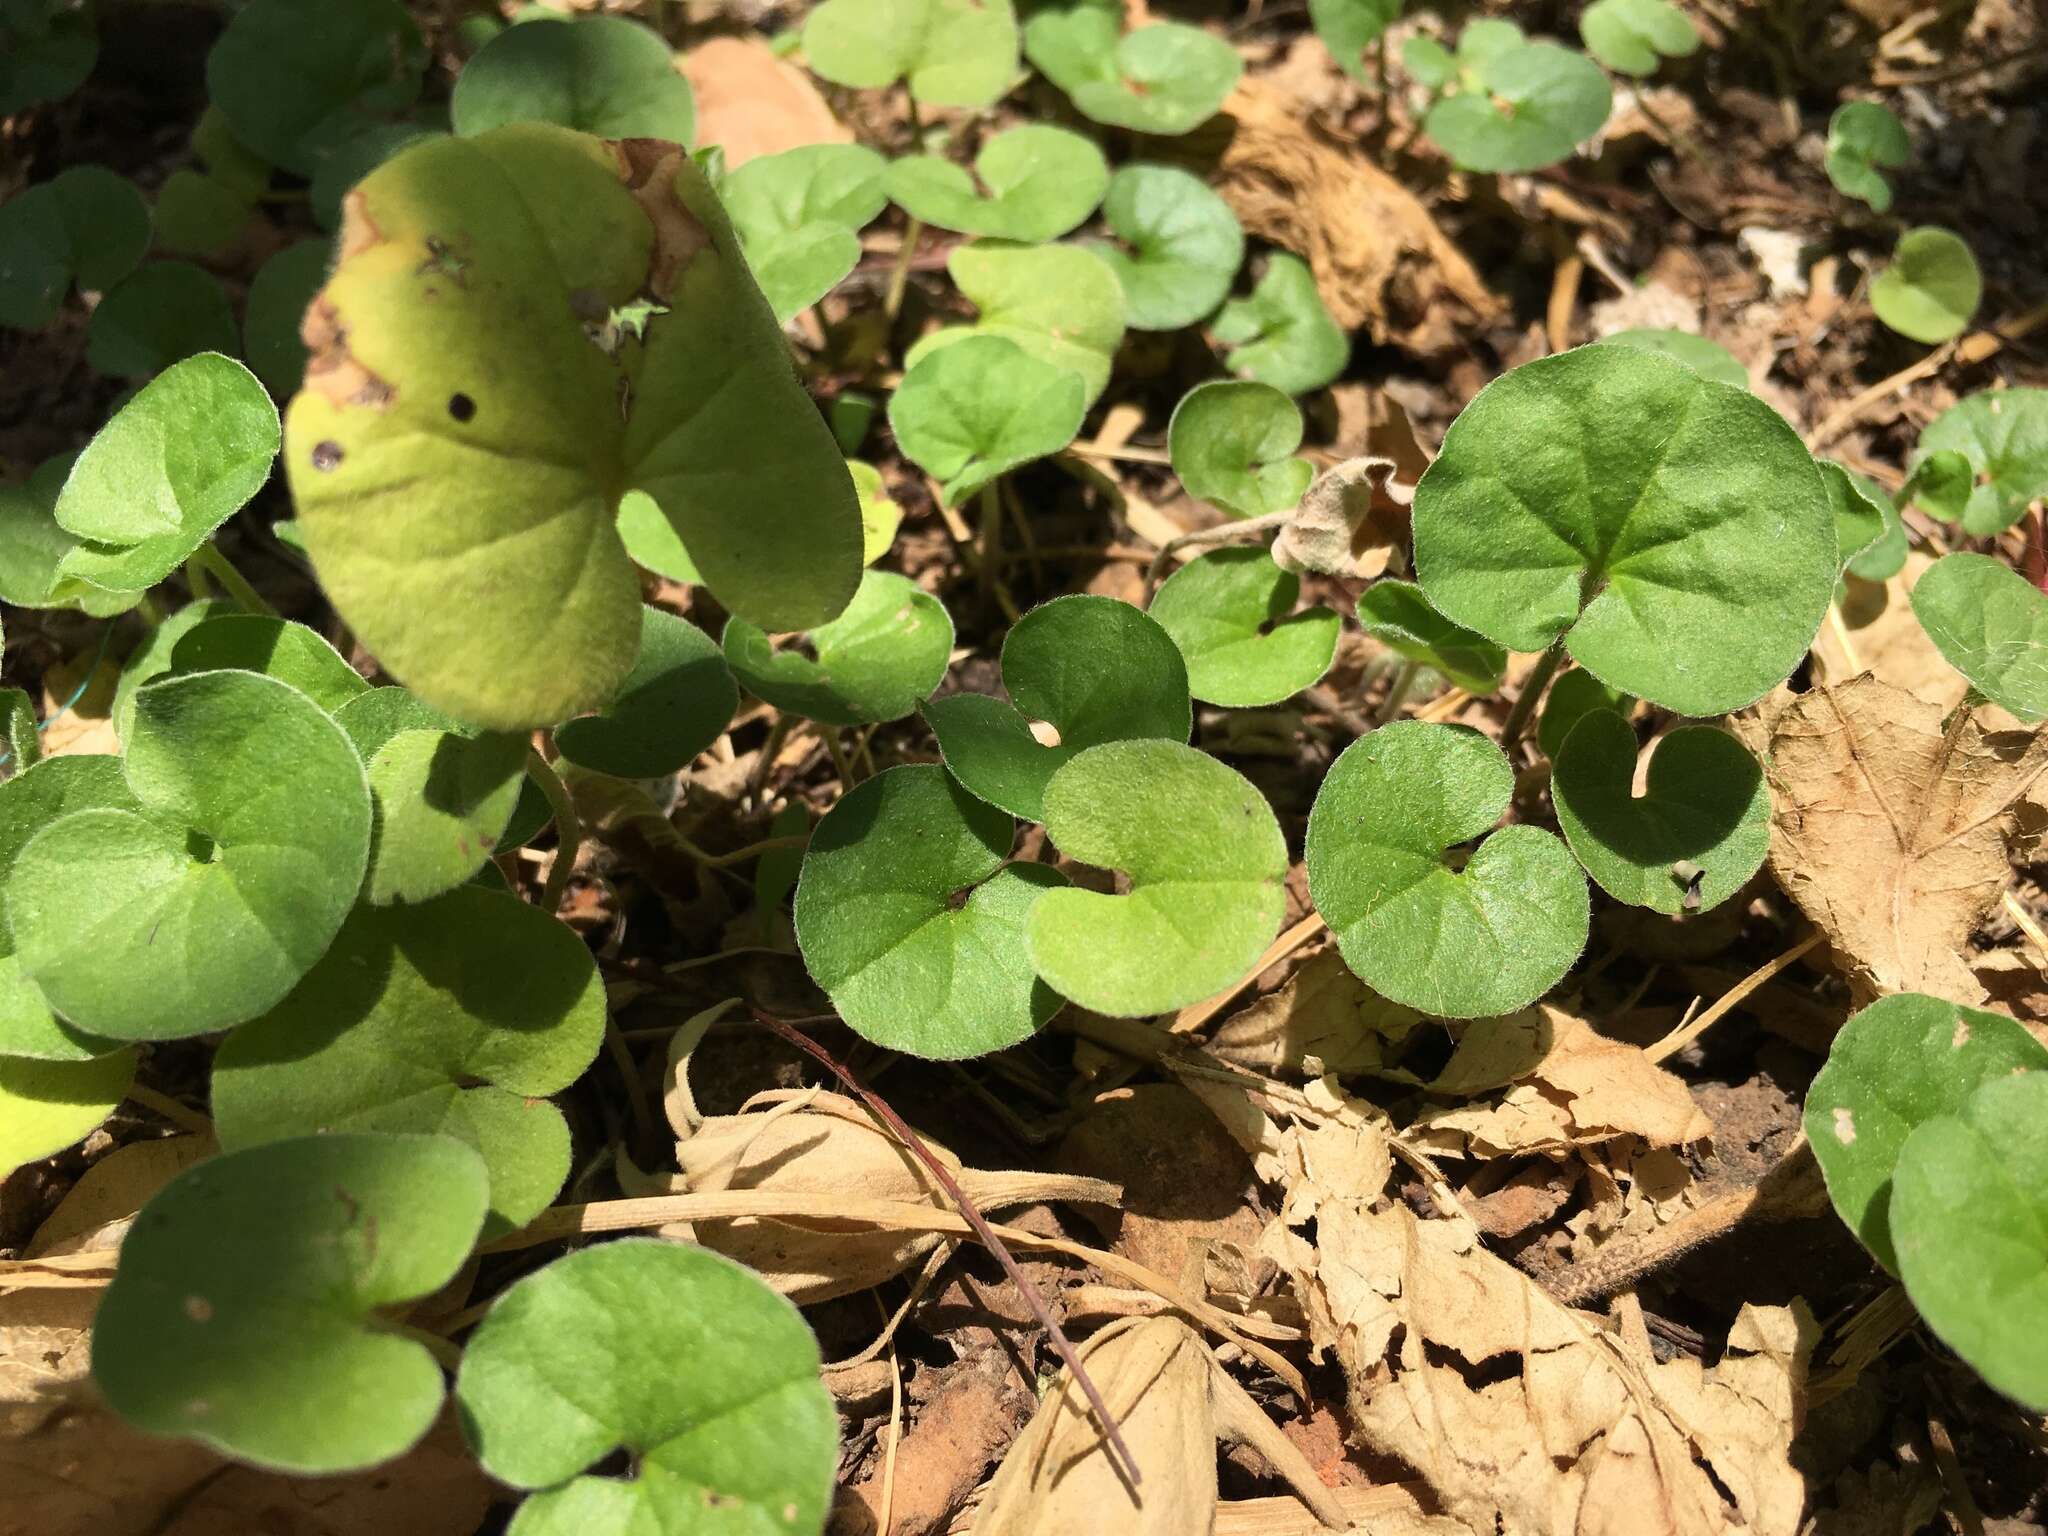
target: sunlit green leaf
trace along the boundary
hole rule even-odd
[[[1355,607],[1362,630],[1407,660],[1431,668],[1473,694],[1487,695],[1498,689],[1506,667],[1506,652],[1483,636],[1446,619],[1432,607],[1422,589],[1411,583],[1384,578],[1361,594]]]
[[[1091,247],[1116,273],[1125,298],[1128,324],[1138,330],[1174,330],[1211,315],[1227,296],[1244,256],[1244,233],[1234,212],[1200,177],[1175,167],[1142,163],[1122,166],[1112,176],[1102,208],[1103,219],[1120,243]]]
[[[719,190],[745,250],[746,260],[781,323],[823,298],[856,267],[861,255],[859,232],[886,207],[885,160],[871,149],[854,143],[805,146],[750,160],[727,175]]]
[[[1020,246],[997,242],[978,242],[956,248],[948,259],[948,270],[958,288],[982,312],[975,325],[947,327],[924,336],[911,349],[905,362],[912,368],[935,351],[975,334],[1002,336],[1041,360],[1072,371],[1084,379],[1089,404],[1108,386],[1112,359],[1124,333],[1124,299],[1115,272],[1091,250],[1070,246]]]
[[[1897,116],[1885,105],[1870,101],[1848,101],[1836,109],[1829,122],[1825,164],[1827,176],[1839,192],[1863,201],[1880,214],[1889,211],[1893,200],[1893,189],[1881,170],[1902,168],[1911,158],[1911,143]]]
[[[719,738],[738,708],[738,692],[719,645],[692,623],[649,605],[643,609],[640,647],[636,661],[616,697],[600,713],[564,723],[555,730],[556,746],[563,756],[585,768],[628,778],[653,778],[681,770]]]
[[[1526,173],[1567,159],[1580,143],[1599,131],[1608,118],[1612,97],[1607,78],[1591,60],[1553,43],[1518,41],[1484,51],[1475,62],[1461,42],[1460,60],[1470,70],[1470,83],[1433,105],[1424,120],[1425,131],[1466,171]]]
[[[73,1061],[34,1060],[0,1056],[0,1177],[82,1141],[109,1116],[127,1092],[135,1072],[136,1056],[132,1047],[93,1059]]]
[[[1922,573],[1910,592],[1913,611],[1938,651],[1982,693],[2027,723],[2048,718],[2048,596],[2015,570],[1986,555],[1957,551],[1942,557]]]
[[[1349,341],[1323,305],[1308,264],[1287,251],[1270,255],[1266,271],[1248,298],[1225,302],[1211,325],[1216,337],[1229,349],[1228,362],[1234,372],[1295,396],[1331,384],[1341,373],[1349,357]]]
[[[1071,231],[1095,211],[1109,185],[1109,169],[1099,147],[1080,134],[1045,124],[1028,124],[988,138],[976,158],[973,172],[936,154],[908,156],[891,163],[887,172],[888,195],[913,218],[942,229],[1027,243],[1049,241]]]
[[[2048,388],[2017,388],[1972,394],[1946,410],[1922,432],[1910,462],[1909,498],[1944,521],[1960,518],[1964,532],[1978,537],[1996,533],[2016,522],[2034,500],[2048,494]]]
[[[1038,8],[1024,27],[1024,47],[1033,65],[1070,97],[1077,110],[1095,121],[1156,135],[1185,134],[1214,116],[1242,73],[1242,60],[1225,41],[1199,28],[1174,22],[1152,22],[1125,35],[1122,4],[1093,0],[1071,0]]]
[[[806,634],[806,649],[775,648],[768,635],[739,617],[730,620],[722,638],[725,657],[739,686],[777,708],[828,725],[843,726],[899,719],[915,710],[942,681],[954,641],[953,624],[943,605],[902,575],[867,571],[854,598],[838,618]]]
[[[1296,613],[1300,577],[1280,570],[1262,548],[1232,548],[1207,552],[1173,574],[1155,594],[1148,612],[1174,640],[1186,659],[1189,690],[1196,699],[1230,708],[1256,708],[1279,704],[1320,680],[1334,660],[1342,619],[1323,605]]]
[[[1240,517],[1255,517],[1291,508],[1300,502],[1314,476],[1314,466],[1306,459],[1293,456],[1302,439],[1302,414],[1287,395],[1269,385],[1245,381],[1210,381],[1191,390],[1176,407],[1169,425],[1168,442],[1174,470],[1190,495],[1211,502]]]
[[[1081,375],[1032,355],[1004,335],[967,335],[956,344],[929,351],[912,366],[889,402],[889,419],[904,453],[938,480],[948,505],[957,505],[1009,470],[1064,449],[1075,438],[1085,413],[1085,386]]]
[[[1944,228],[1926,226],[1908,230],[1900,239],[1890,262],[1870,280],[1869,301],[1879,320],[1895,332],[1921,343],[1938,344],[1959,335],[1976,314],[1982,295],[1982,279],[1974,254],[1962,237]]]
[[[1641,328],[1619,331],[1598,339],[1601,344],[1629,346],[1668,355],[1709,379],[1747,390],[1750,386],[1748,372],[1734,356],[1717,343],[1691,332],[1671,329]]]
[[[904,78],[914,99],[933,106],[989,107],[1011,86],[1018,72],[1018,36],[1011,0],[827,0],[810,12],[802,30],[802,49],[811,69],[834,84],[880,90]]]
[[[1689,16],[1670,0],[1593,0],[1580,17],[1580,30],[1589,54],[1617,73],[1640,77],[1654,74],[1664,58],[1689,57],[1699,50],[1701,38]]]

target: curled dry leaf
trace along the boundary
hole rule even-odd
[[[1365,157],[1323,137],[1304,118],[1294,96],[1271,84],[1247,79],[1223,105],[1235,128],[1219,162],[1217,188],[1249,233],[1304,256],[1313,271],[1319,293],[1335,321],[1347,331],[1366,327],[1373,341],[1423,353],[1438,351],[1499,310],[1499,301],[1413,193]]]
[[[2003,712],[1988,707],[1954,714],[1945,727],[1940,708],[1866,675],[1838,686],[1820,685],[1750,729],[1753,746],[1760,737],[1774,804],[1769,863],[1781,886],[1825,935],[1859,996],[1916,990],[1971,1005],[1987,996],[1963,958],[1972,931],[1997,903],[2009,877],[2007,838],[2018,803],[2036,789],[2048,767],[2048,744],[2041,731],[2000,728]]]
[[[676,1146],[683,1187],[698,1193],[745,1190],[817,1194],[819,1221],[799,1224],[764,1217],[666,1225],[660,1235],[699,1243],[748,1265],[773,1287],[803,1306],[868,1289],[910,1269],[941,1240],[939,1235],[830,1223],[834,1208],[849,1200],[871,1199],[949,1205],[948,1198],[913,1154],[882,1129],[857,1102],[836,1094],[805,1090],[762,1094],[755,1112],[695,1119],[670,1095],[670,1117],[683,1137]],[[926,1137],[926,1144],[948,1167],[967,1196],[986,1213],[1047,1200],[1074,1200],[1116,1205],[1119,1187],[1092,1178],[968,1169],[941,1143]]]
[[[1475,1084],[1512,1072],[1514,1083],[1498,1102],[1461,1105],[1424,1115],[1410,1130],[1417,1143],[1432,1150],[1482,1157],[1551,1152],[1633,1136],[1654,1147],[1678,1147],[1710,1137],[1713,1127],[1680,1080],[1652,1062],[1640,1047],[1600,1035],[1588,1023],[1546,1003],[1512,1015],[1477,1021],[1466,1030],[1453,1061],[1430,1087],[1439,1091],[1461,1080]]]
[[[1210,1050],[1228,1063],[1258,1072],[1287,1076],[1380,1072],[1398,1053],[1398,1046],[1423,1019],[1416,1011],[1378,996],[1351,972],[1333,947],[1308,958],[1277,991],[1259,998],[1221,1022],[1209,1041]]]
[[[1282,1474],[1325,1525],[1346,1529],[1350,1520],[1302,1454],[1210,1355],[1200,1336],[1176,1317],[1159,1317],[1112,1324],[1079,1350],[1142,1470],[1143,1484],[1132,1489],[1108,1452],[1084,1400],[1067,1373],[1061,1376],[998,1469],[974,1526],[975,1536],[1066,1536],[1069,1532],[1115,1530],[1134,1536],[1200,1536],[1215,1529],[1217,1516],[1216,1439],[1251,1446]]]
[[[1349,460],[1319,474],[1271,546],[1274,562],[1286,571],[1308,570],[1339,577],[1370,580],[1385,573],[1397,554],[1405,550],[1409,536],[1409,513],[1415,486],[1401,479],[1398,465],[1390,458],[1366,456]]]
[[[1717,1536],[1736,1528],[1755,1536],[1793,1536],[1803,1513],[1806,1485],[1788,1455],[1800,1421],[1806,1359],[1817,1331],[1804,1306],[1743,1308],[1719,1363],[1708,1369],[1690,1356],[1657,1362],[1637,1312],[1612,1327],[1560,1305],[1523,1273],[1487,1252],[1466,1222],[1419,1219],[1405,1204],[1378,1211],[1333,1201],[1318,1211],[1315,1244],[1275,1228],[1272,1243],[1295,1279],[1317,1346],[1334,1351],[1346,1375],[1355,1432],[1373,1450],[1399,1457],[1422,1473],[1448,1515],[1499,1536]]]

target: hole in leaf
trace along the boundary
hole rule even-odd
[[[460,423],[466,423],[472,420],[476,413],[476,404],[472,398],[463,392],[452,395],[448,403],[448,410],[451,417]]]
[[[315,445],[311,454],[311,462],[314,469],[323,472],[331,471],[340,464],[344,456],[344,451],[339,444],[331,440],[323,440]]]

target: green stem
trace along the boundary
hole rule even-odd
[[[538,750],[530,748],[527,763],[528,772],[540,787],[550,806],[557,833],[557,850],[546,879],[540,903],[543,910],[553,915],[558,910],[574,867],[582,839],[582,827],[569,792],[554,768]]]
[[[917,218],[911,218],[906,227],[896,263],[892,271],[884,306],[885,320],[892,327],[900,312],[907,289],[907,283],[924,227]]]
[[[1564,659],[1564,642],[1561,636],[1542,656],[1523,685],[1504,726],[1500,745],[1504,752],[1511,752],[1527,727],[1537,703]]]
[[[1420,664],[1412,660],[1406,660],[1401,666],[1393,679],[1387,694],[1374,717],[1374,725],[1385,724],[1394,718],[1405,703],[1420,671]]]
[[[218,583],[235,602],[248,613],[275,618],[280,616],[275,608],[259,594],[243,575],[214,544],[209,542],[201,545],[193,554],[187,568],[195,566]]]
[[[152,630],[163,624],[166,614],[152,592],[144,592],[138,602],[136,612]]]
[[[697,862],[708,867],[727,867],[779,849],[800,849],[808,846],[810,834],[773,837],[753,843],[727,853],[714,855],[704,851],[678,832],[677,840],[689,855]]]
[[[838,728],[830,726],[822,726],[821,731],[833,761],[843,794],[850,791],[855,784],[850,763],[841,740]]]
[[[984,605],[992,598],[1003,558],[1002,526],[1004,514],[1000,499],[999,480],[992,480],[980,489],[976,547],[979,589]]]
[[[444,1369],[452,1374],[459,1370],[462,1360],[462,1348],[442,1334],[405,1323],[388,1322],[383,1325],[383,1331],[411,1340],[426,1349]]]

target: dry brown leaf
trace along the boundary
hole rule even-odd
[[[1320,472],[1271,545],[1273,560],[1283,570],[1295,572],[1306,570],[1349,579],[1371,580],[1387,572],[1397,554],[1406,549],[1414,487],[1397,479],[1397,464],[1390,458],[1367,456],[1352,459]]]
[[[814,1090],[763,1094],[756,1112],[700,1119],[675,1114],[684,1138],[676,1144],[681,1188],[700,1193],[748,1190],[786,1194],[815,1193],[820,1217],[851,1200],[889,1200],[949,1207],[949,1199],[920,1162],[851,1098]],[[659,1235],[697,1242],[745,1263],[792,1300],[808,1305],[871,1288],[909,1269],[940,1241],[940,1234],[880,1229],[854,1222],[828,1225],[814,1219],[801,1226],[771,1218],[744,1218],[663,1225]],[[987,1171],[969,1168],[939,1143],[926,1137],[926,1145],[948,1168],[970,1199],[987,1212],[1054,1199],[1116,1204],[1121,1191],[1102,1180],[1032,1172]]]
[[[1309,957],[1277,991],[1260,997],[1223,1021],[1208,1042],[1211,1053],[1234,1065],[1265,1074],[1377,1073],[1393,1059],[1401,1043],[1422,1020],[1421,1014],[1383,998],[1366,987],[1331,948]]]
[[[1655,1147],[1676,1147],[1710,1137],[1713,1127],[1680,1080],[1651,1061],[1640,1047],[1603,1036],[1585,1022],[1550,1004],[1539,1004],[1535,1009],[1470,1025],[1444,1076],[1469,1070],[1476,1082],[1526,1062],[1500,1101],[1454,1106],[1424,1114],[1409,1130],[1415,1143],[1434,1150],[1484,1157],[1552,1152],[1632,1135]]]
[[[138,1434],[108,1412],[88,1409],[60,1416],[26,1438],[0,1438],[0,1536],[298,1536],[470,1536],[482,1522],[495,1492],[447,1417],[418,1448],[392,1463],[350,1477],[297,1479],[231,1464],[195,1443]]]
[[[212,1136],[181,1135],[130,1143],[112,1151],[84,1173],[25,1246],[22,1256],[31,1258],[117,1247],[137,1212],[176,1175],[219,1150]]]
[[[86,677],[86,657],[53,665],[44,675],[41,717],[45,723],[40,734],[40,750],[44,756],[79,754],[115,754],[121,749],[111,716],[114,694],[120,675],[120,664],[112,658],[100,657],[87,686],[79,693],[79,682]]]
[[[1945,732],[1941,709],[1870,676],[1837,686],[1820,685],[1783,708],[1769,728],[1763,752],[1774,801],[1769,865],[1778,882],[1824,934],[1861,997],[1917,990],[1965,1003],[1979,1003],[1986,995],[1963,957],[1970,935],[1999,899],[2009,877],[2006,835],[2015,803],[2036,787],[2048,765],[2048,744],[2040,731],[1999,729],[1986,710],[1955,714]]]
[[[1142,1483],[1134,1489],[1106,1448],[1084,1398],[1064,1372],[1002,1462],[973,1527],[976,1536],[1069,1536],[1073,1533],[1114,1530],[1128,1536],[1198,1536],[1214,1530],[1217,1512],[1216,1439],[1250,1445],[1282,1474],[1326,1525],[1343,1530],[1350,1521],[1301,1453],[1211,1356],[1200,1337],[1177,1317],[1159,1317],[1112,1324],[1080,1347],[1080,1353],[1141,1470]]]
[[[1222,111],[1235,127],[1219,161],[1217,187],[1249,233],[1297,253],[1310,264],[1323,302],[1346,331],[1366,327],[1374,343],[1393,343],[1423,354],[1442,350],[1498,311],[1501,303],[1416,196],[1358,152],[1324,138],[1305,120],[1295,97],[1267,82],[1248,78],[1226,101]]]
[[[729,168],[758,157],[808,145],[852,142],[853,135],[836,117],[808,77],[777,57],[766,43],[756,38],[713,37],[692,48],[679,62],[694,94],[697,143],[721,145]]]
[[[1466,1222],[1421,1220],[1404,1204],[1378,1212],[1334,1202],[1318,1213],[1316,1245],[1275,1228],[1274,1247],[1295,1278],[1318,1347],[1333,1350],[1347,1377],[1354,1429],[1366,1446],[1416,1467],[1450,1516],[1500,1536],[1718,1536],[1740,1527],[1753,1536],[1793,1536],[1804,1508],[1805,1484],[1788,1455],[1800,1418],[1805,1361],[1815,1330],[1803,1307],[1743,1309],[1719,1364],[1708,1370],[1690,1356],[1658,1363],[1636,1313],[1612,1330],[1557,1303],[1525,1274],[1487,1252]]]

